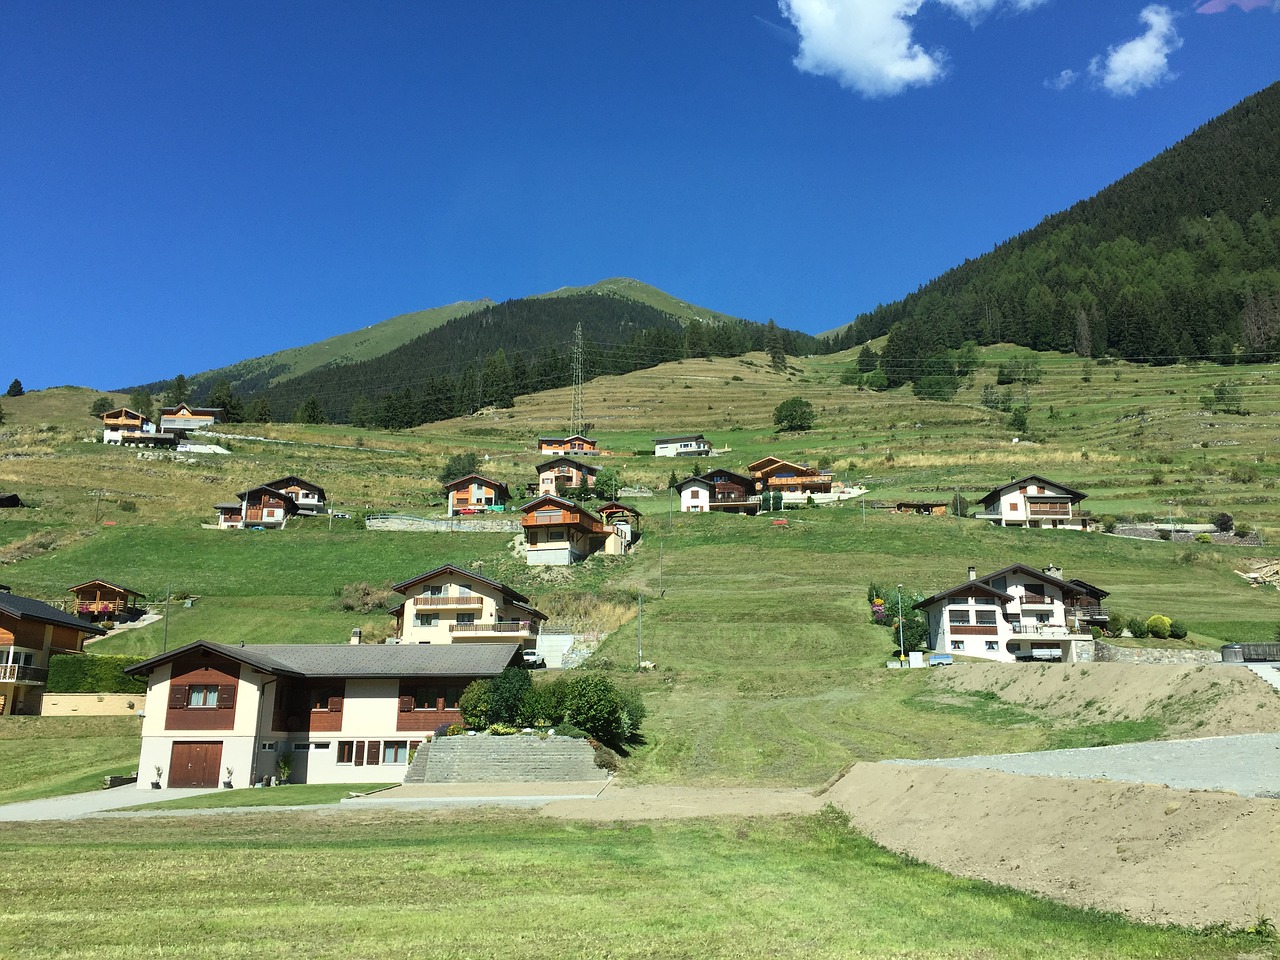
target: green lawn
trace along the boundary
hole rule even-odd
[[[105,775],[129,775],[138,769],[141,720],[131,717],[6,717],[0,724],[0,803],[10,803],[99,789]]]
[[[0,953],[14,960],[74,956],[88,960],[122,960],[143,955],[188,958],[471,958],[724,957],[747,958],[1072,958],[1121,957],[1210,958],[1266,955],[1269,943],[1254,935],[1144,927],[1111,915],[1080,911],[981,882],[958,879],[887,852],[849,829],[845,817],[829,809],[818,816],[764,820],[732,819],[635,825],[563,823],[517,814],[472,814],[449,818],[388,812],[347,817],[265,813],[228,818],[10,825],[0,836],[0,852],[8,862],[40,864],[40,884],[14,869],[0,873]]]
[[[396,784],[328,784],[302,785],[290,784],[267,788],[241,788],[171,800],[164,800],[143,804],[129,809],[163,810],[210,809],[254,807],[305,806],[336,803],[354,794],[367,794]]]

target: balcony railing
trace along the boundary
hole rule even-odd
[[[992,625],[949,624],[949,634],[957,636],[994,636],[998,635],[998,626]]]
[[[467,595],[463,596],[419,596],[414,598],[414,609],[458,609],[479,608],[483,607],[484,599],[481,595]]]
[[[1077,607],[1068,608],[1068,615],[1079,620],[1109,620],[1110,616],[1110,612],[1109,607],[1095,606],[1081,606]]]
[[[16,664],[0,664],[0,682],[35,684],[46,684],[48,677],[48,669]]]
[[[537,625],[531,621],[505,621],[490,623],[462,623],[450,625],[450,634],[469,634],[473,635],[490,634],[509,636],[521,636],[526,637],[536,635],[537,631]]]
[[[1022,606],[1053,606],[1055,602],[1054,598],[1041,594],[1025,592],[1022,597]]]

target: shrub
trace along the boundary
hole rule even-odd
[[[1180,640],[1186,639],[1189,631],[1185,624],[1176,619],[1170,620],[1169,631],[1169,637],[1173,639]]]
[[[135,656],[84,654],[56,654],[50,658],[46,693],[112,693],[145,694],[147,688],[146,679],[126,675],[123,670],[148,658]]]
[[[455,723],[447,726],[443,733],[443,736],[456,736],[464,734],[466,729],[464,725]]]
[[[631,687],[619,688],[618,695],[621,705],[620,729],[622,741],[630,741],[638,737],[641,725],[647,714],[647,709],[638,690]]]
[[[1090,632],[1092,637],[1095,641],[1102,639],[1103,635],[1102,629],[1096,626],[1090,626]]]
[[[594,758],[595,765],[612,773],[616,773],[621,765],[621,758],[619,754],[606,746],[597,742],[593,742]]]
[[[459,709],[467,726],[474,728],[484,728],[490,724],[492,681],[487,679],[472,681],[465,689],[459,700]]]
[[[518,722],[526,726],[543,728],[548,727],[556,727],[564,721],[564,701],[568,682],[563,678],[557,678],[549,682],[535,683],[525,695],[518,716]]]
[[[1251,536],[1254,531],[1252,527],[1247,524],[1243,525],[1237,525],[1234,527],[1233,534],[1238,538],[1245,538]]]
[[[1149,633],[1147,621],[1135,616],[1129,620],[1127,625],[1130,633],[1135,639],[1142,639],[1148,637]]]
[[[1105,515],[1099,518],[1105,533],[1113,533],[1115,530],[1118,522],[1116,517],[1111,515]]]
[[[567,720],[590,735],[602,741],[614,743],[620,742],[621,732],[622,703],[612,682],[606,677],[596,674],[589,674],[575,677],[569,681],[565,698],[565,712]]]
[[[489,734],[499,736],[507,736],[516,734],[520,732],[518,727],[506,723],[498,722],[489,725],[486,730]]]
[[[1219,532],[1231,532],[1234,526],[1234,520],[1232,515],[1223,511],[1213,518],[1212,523]]]
[[[394,594],[389,581],[380,586],[374,586],[363,582],[345,584],[338,590],[338,601],[340,609],[347,611],[354,611],[364,614],[385,610]]]
[[[509,667],[490,681],[487,717],[489,724],[512,724],[516,722],[523,702],[531,687],[532,683],[528,670],[518,667]]]
[[[1212,538],[1210,534],[1206,533],[1197,533],[1194,538],[1195,542],[1203,544],[1207,544],[1212,543]]]
[[[1147,632],[1150,636],[1157,639],[1168,639],[1170,635],[1171,619],[1162,615],[1154,614],[1146,621]]]
[[[1167,541],[1171,540],[1172,534],[1170,530],[1166,529],[1161,529],[1157,531],[1158,538],[1163,541]]]

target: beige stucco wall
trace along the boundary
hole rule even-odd
[[[146,698],[145,694],[93,694],[89,693],[57,694],[46,693],[43,698],[41,716],[113,716],[132,715],[145,708]]]

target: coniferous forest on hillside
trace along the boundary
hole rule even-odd
[[[972,341],[985,345],[1006,341],[1039,350],[1075,351],[1084,357],[1114,357],[1155,364],[1201,359],[1230,365],[1241,358],[1266,361],[1280,356],[1280,83],[1247,99],[1101,193],[1055,215],[983,256],[954,268],[902,300],[859,316],[852,325],[823,340],[824,350],[845,349],[888,335],[878,361],[881,385],[891,387],[946,373],[949,353]]]

